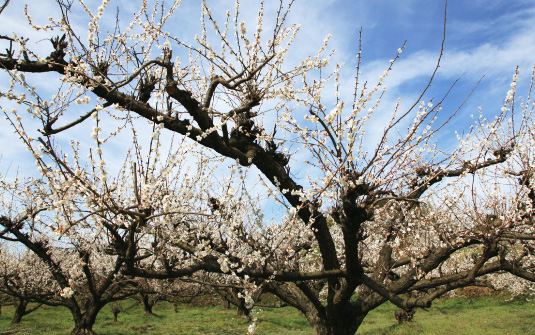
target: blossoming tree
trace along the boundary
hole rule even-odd
[[[133,293],[126,290],[129,286],[136,285],[134,281],[118,274],[114,262],[103,255],[96,256],[96,252],[92,253],[77,247],[77,250],[53,247],[45,237],[36,241],[33,237],[27,240],[23,237],[18,241],[23,244],[28,242],[29,248],[21,256],[20,247],[18,252],[2,250],[0,276],[2,283],[0,290],[13,297],[18,301],[13,323],[19,323],[22,317],[37,308],[26,309],[29,302],[38,303],[37,307],[43,304],[51,306],[63,306],[69,309],[73,317],[74,323],[72,334],[93,334],[92,327],[100,310],[108,303],[124,299]],[[2,217],[2,225],[4,229],[1,239],[18,240],[14,236],[27,234],[15,230],[7,217]],[[27,230],[28,226],[21,225],[22,230]]]
[[[225,14],[213,13],[203,0],[200,33],[191,44],[176,36],[168,21],[179,14],[180,1],[173,2],[169,9],[145,0],[126,26],[118,20],[115,28],[103,33],[109,0],[105,0],[95,9],[80,1],[79,8],[86,12],[89,25],[86,39],[81,37],[69,18],[77,3],[57,1],[62,16],[50,19],[46,25],[30,17],[31,8],[25,12],[30,27],[50,34],[53,50],[48,54],[30,49],[28,40],[16,34],[1,37],[11,45],[0,59],[0,65],[11,77],[11,86],[0,94],[18,107],[3,111],[14,129],[29,148],[48,187],[46,211],[56,213],[42,223],[55,231],[104,232],[107,252],[120,258],[124,274],[159,279],[193,276],[202,271],[222,274],[220,280],[241,289],[248,308],[257,289],[267,290],[304,313],[316,334],[354,334],[369,311],[388,301],[405,310],[428,306],[437,297],[492,273],[504,271],[533,282],[534,147],[533,104],[530,94],[522,103],[517,103],[516,73],[500,114],[490,121],[480,116],[467,136],[459,136],[459,148],[439,147],[434,141],[455,113],[441,110],[443,100],[425,101],[426,88],[412,106],[403,110],[400,102],[393,107],[389,121],[380,129],[372,129],[368,122],[381,112],[381,100],[387,90],[383,84],[402,48],[373,87],[361,84],[357,73],[353,95],[343,100],[337,89],[332,97],[325,93],[328,81],[339,87],[341,66],[329,66],[330,54],[326,54],[326,41],[317,54],[291,66],[287,57],[300,26],[287,24],[287,15],[293,2],[281,1],[271,23],[262,2],[253,33],[240,18],[240,3]],[[119,167],[109,167],[104,160],[105,147],[117,140],[126,129],[134,134],[133,144]],[[33,84],[30,73],[55,74],[58,84],[50,99],[43,98],[46,90]],[[170,135],[180,138],[165,157],[161,156]],[[281,214],[266,219],[266,208],[278,208]],[[64,138],[72,136],[79,140],[65,145]],[[80,159],[83,150],[89,150],[88,160]],[[83,132],[92,121],[92,134]],[[37,214],[26,210],[28,221]],[[370,146],[369,135],[379,139]],[[413,299],[403,294],[418,291]],[[148,126],[150,137],[142,140]],[[6,216],[5,222],[18,223]]]

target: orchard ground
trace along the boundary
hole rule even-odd
[[[480,297],[472,299],[463,297],[443,298],[435,302],[431,308],[424,310],[419,309],[415,315],[414,322],[398,325],[394,317],[396,307],[388,303],[371,312],[357,334],[466,334],[470,335],[535,334],[535,302],[523,297],[510,298],[502,295]],[[99,335],[162,334],[246,334],[249,323],[246,319],[236,319],[234,310],[224,310],[221,305],[205,307],[186,305],[181,305],[177,314],[173,310],[173,305],[165,302],[158,303],[154,310],[156,315],[144,315],[141,307],[136,300],[122,301],[122,311],[119,315],[118,322],[114,324],[111,308],[107,307],[99,314],[94,329]],[[27,334],[43,334],[58,335],[68,333],[72,327],[72,319],[67,309],[44,306],[23,318],[23,322],[15,326],[10,324],[13,311],[12,306],[3,306],[0,318],[0,335]],[[255,316],[259,319],[257,334],[299,335],[310,334],[312,330],[304,316],[291,306],[281,308],[262,308],[262,312]]]

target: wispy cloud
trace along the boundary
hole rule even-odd
[[[287,22],[302,24],[301,31],[290,52],[293,63],[315,54],[328,34],[333,35],[329,48],[338,50],[335,61],[347,63],[342,73],[341,97],[349,101],[353,93],[355,56],[358,46],[358,30],[364,27],[362,81],[368,80],[372,86],[387,67],[404,40],[408,38],[408,45],[385,82],[390,95],[383,100],[384,116],[378,117],[376,124],[380,127],[399,95],[407,102],[415,100],[436,65],[442,34],[444,3],[419,0],[400,1],[390,0],[367,1],[331,0],[296,1]],[[532,0],[510,1],[491,1],[476,0],[468,2],[449,2],[446,48],[433,90],[438,92],[447,90],[452,81],[457,78],[467,79],[472,86],[481,76],[485,75],[484,89],[478,92],[477,102],[491,100],[500,102],[507,89],[507,84],[517,64],[521,69],[521,74],[529,73],[535,60],[535,5]],[[13,1],[2,15],[1,35],[10,35],[14,31],[24,32],[24,36],[31,38],[32,47],[47,53],[51,51],[48,34],[29,30],[22,15],[23,4]],[[172,35],[191,42],[196,33],[200,33],[200,3],[183,1],[175,18],[166,26]],[[115,9],[119,8],[122,26],[127,25],[132,13],[138,10],[138,4],[123,0],[109,3],[108,9],[110,18],[115,18]],[[54,1],[30,3],[30,12],[36,23],[43,24],[55,10]],[[242,2],[240,20],[247,21],[249,29],[255,29],[258,6],[249,2]],[[234,1],[208,1],[221,24],[227,9],[233,11]],[[83,13],[74,14],[72,22],[81,34],[87,29],[87,16]],[[272,21],[278,5],[276,1],[265,2],[267,22]],[[2,150],[5,156],[17,157],[18,148],[14,145]],[[17,141],[4,131],[0,138],[4,143]],[[0,73],[1,89],[5,88],[7,77]],[[85,1],[93,8],[97,8],[101,1]],[[269,23],[265,23],[265,33],[269,34]],[[7,123],[2,123],[2,129],[8,129]],[[327,91],[325,99],[333,99]],[[115,25],[114,19],[105,24]]]

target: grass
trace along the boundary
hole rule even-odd
[[[382,306],[373,312],[365,319],[365,323],[359,330],[358,334],[398,334],[402,335],[417,334],[442,335],[451,334],[476,335],[535,334],[535,302],[529,302],[524,298],[517,298],[508,302],[504,296],[495,296],[493,297],[482,297],[472,300],[464,298],[444,299],[435,302],[432,307],[426,310],[418,310],[414,317],[415,322],[399,325],[393,319],[393,314],[396,308],[390,304]]]
[[[481,297],[473,300],[463,298],[443,299],[434,303],[432,308],[425,310],[418,310],[412,323],[398,325],[394,317],[395,306],[387,303],[370,313],[359,330],[358,334],[404,334],[446,334],[487,335],[520,334],[524,335],[535,334],[535,302],[529,302],[521,297],[508,302],[504,296]],[[208,307],[180,306],[178,313],[174,313],[172,304],[160,303],[153,309],[157,315],[144,315],[140,306],[134,301],[127,301],[122,303],[123,310],[119,315],[118,323],[113,323],[113,316],[109,307],[105,307],[97,319],[94,329],[99,335],[117,335],[152,334],[156,335],[203,334],[246,334],[249,322],[242,319],[236,319],[235,310],[223,310],[220,306]],[[10,325],[13,307],[3,307],[0,316],[0,335],[39,334],[61,335],[68,334],[73,326],[72,318],[68,310],[63,308],[53,308],[44,306],[25,317],[20,325]],[[265,308],[257,317],[259,318],[257,334],[298,335],[311,334],[311,329],[306,320],[297,310],[289,307],[275,309]]]

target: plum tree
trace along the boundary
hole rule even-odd
[[[20,322],[22,317],[37,308],[26,309],[29,302],[38,303],[37,307],[43,304],[51,306],[64,306],[71,312],[75,326],[71,334],[94,334],[92,328],[98,314],[106,304],[126,298],[131,294],[126,288],[136,283],[132,280],[117,273],[121,266],[104,254],[91,253],[81,248],[74,248],[68,249],[51,245],[50,240],[43,238],[34,239],[35,235],[26,233],[28,226],[20,225],[18,229],[3,216],[1,225],[6,228],[2,235],[3,239],[15,240],[28,247],[21,258],[20,251],[16,253],[3,250],[1,256],[3,262],[0,274],[2,280],[1,291],[15,298],[18,302],[14,323]]]
[[[105,34],[108,0],[104,0],[95,11],[87,3],[56,0],[61,15],[40,26],[26,11],[28,26],[50,35],[52,52],[33,51],[20,33],[1,37],[10,44],[0,59],[0,66],[11,78],[11,85],[0,93],[3,99],[17,107],[4,109],[7,120],[36,159],[40,177],[16,182],[4,182],[4,189],[24,190],[27,182],[32,185],[19,202],[18,210],[4,213],[2,238],[9,238],[24,224],[31,225],[40,211],[51,214],[36,221],[62,236],[76,231],[79,239],[102,233],[101,253],[116,256],[113,268],[131,276],[158,279],[193,277],[206,272],[220,274],[218,281],[240,288],[247,307],[252,305],[254,293],[260,289],[270,291],[284,302],[301,310],[317,334],[354,334],[369,311],[388,301],[405,310],[429,306],[433,300],[456,288],[463,287],[488,274],[503,272],[534,282],[533,266],[534,147],[533,104],[529,88],[527,100],[518,103],[516,72],[500,112],[494,119],[477,118],[470,133],[458,137],[458,148],[440,146],[435,140],[456,113],[442,111],[443,98],[431,101],[424,98],[441,62],[442,50],[428,85],[405,111],[399,102],[381,129],[371,127],[369,121],[381,113],[381,102],[387,90],[383,83],[401,53],[402,47],[373,87],[359,82],[360,58],[352,97],[340,97],[340,65],[331,66],[326,41],[317,54],[294,64],[287,57],[300,26],[286,22],[293,1],[280,1],[270,21],[264,3],[260,3],[255,32],[240,18],[240,2],[225,14],[212,12],[205,0],[202,4],[200,33],[191,44],[177,36],[177,27],[167,31],[171,17],[179,17],[180,0],[168,7],[145,0],[126,25],[119,20]],[[110,166],[103,158],[129,132],[134,135],[123,162]],[[82,38],[70,15],[80,9],[88,16],[87,39]],[[53,93],[35,83],[44,74],[57,78]],[[326,90],[329,80],[337,88],[332,96]],[[266,217],[267,208],[276,208],[277,216]],[[416,298],[404,298],[405,293],[420,291]],[[88,159],[79,158],[88,150]]]

